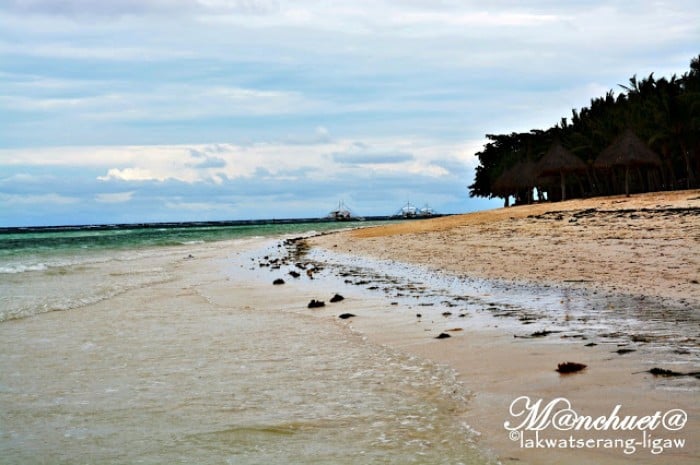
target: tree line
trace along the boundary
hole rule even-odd
[[[470,197],[504,198],[507,206],[511,196],[518,203],[530,203],[535,191],[539,200],[554,200],[601,195],[693,188],[697,187],[700,174],[700,55],[691,60],[689,70],[680,76],[655,78],[653,73],[642,79],[632,76],[617,96],[611,89],[603,96],[592,99],[588,107],[573,109],[571,119],[565,118],[547,130],[534,129],[523,133],[487,134],[488,143],[476,155],[479,160],[474,181],[469,187]]]

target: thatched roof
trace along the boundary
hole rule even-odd
[[[566,172],[585,171],[587,167],[583,161],[572,153],[564,148],[560,143],[554,143],[541,160],[537,163],[536,172],[542,175],[546,175],[557,174],[561,172]]]
[[[644,142],[630,130],[628,129],[615,139],[612,144],[602,151],[595,161],[594,166],[598,168],[605,168],[617,166],[661,165],[661,161],[658,155],[648,148]]]
[[[493,183],[492,189],[495,193],[504,194],[513,193],[519,190],[534,187],[536,175],[536,167],[535,162],[529,161],[519,162],[512,167],[503,172]]]

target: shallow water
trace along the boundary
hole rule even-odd
[[[0,324],[0,462],[15,464],[130,463],[232,463],[239,464],[492,463],[475,445],[475,433],[463,422],[471,401],[451,370],[371,344],[339,323],[289,311],[304,307],[302,285],[292,303],[271,292],[271,276],[288,272],[285,266],[273,273],[257,265],[262,257],[284,254],[282,244],[251,239],[233,241],[95,252],[88,257],[65,255],[73,264],[19,273],[6,273],[0,280],[25,305]],[[562,330],[555,337],[579,334],[597,343],[629,344],[656,360],[672,360],[682,366],[697,364],[697,311],[670,302],[649,302],[630,296],[598,295],[583,289],[534,286],[504,282],[480,281],[396,262],[383,262],[313,250],[306,258],[326,267],[316,272],[315,284],[327,290],[351,289],[401,303],[394,308],[412,318],[419,311],[427,318],[444,318],[452,325],[495,326],[523,337],[541,329]],[[672,380],[669,387],[697,390],[697,381]],[[631,342],[632,334],[655,336],[648,342]],[[686,353],[672,353],[678,347],[688,348]]]
[[[233,240],[243,244],[256,238],[305,233],[311,230],[322,231],[376,223],[364,222],[281,223],[246,225],[223,225],[217,226],[186,223],[168,225],[122,226],[85,226],[46,228],[0,228],[0,321],[31,316],[39,313],[76,308],[103,300],[139,287],[166,281],[171,278],[167,265],[174,255],[188,254],[189,250],[197,246]],[[149,259],[149,266],[142,267],[134,264],[140,259]]]
[[[317,279],[324,278],[333,289],[352,288],[374,297],[383,295],[397,312],[404,312],[409,319],[419,313],[424,320],[443,320],[451,326],[465,329],[494,327],[515,337],[530,338],[558,343],[564,340],[579,344],[594,344],[609,348],[612,356],[618,356],[617,350],[633,350],[643,355],[650,367],[660,366],[684,372],[700,372],[700,339],[697,329],[700,324],[700,309],[686,302],[623,294],[606,293],[586,286],[537,284],[512,281],[486,280],[452,274],[412,264],[362,257],[313,248],[302,257],[321,268],[315,275]],[[662,379],[658,383],[668,388],[700,392],[700,381],[692,377]]]
[[[288,313],[286,303],[269,297],[269,285],[259,286],[242,274],[229,275],[227,281],[216,266],[235,267],[240,243],[205,244],[133,257],[126,264],[138,275],[128,290],[103,297],[91,305],[0,322],[0,458],[7,464],[140,463],[263,464],[488,463],[473,443],[473,433],[462,421],[470,399],[450,370],[373,345],[334,322]],[[111,288],[122,282],[123,270],[112,260],[100,260],[63,275],[60,287],[77,288],[89,276]],[[216,255],[215,249],[225,247],[233,255],[225,264],[198,257]],[[138,277],[158,269],[156,283]],[[37,283],[52,281],[44,275]]]

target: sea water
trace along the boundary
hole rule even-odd
[[[234,251],[258,246],[261,237],[320,228],[315,224],[285,230],[176,230],[17,232],[4,236],[0,278],[2,320],[0,328],[0,462],[21,464],[128,463],[248,464],[489,463],[474,445],[475,433],[462,421],[471,401],[450,369],[373,345],[334,322],[285,311],[286,304],[270,298],[269,284],[265,288],[248,283],[243,276],[229,276],[222,286],[221,270],[244,268]],[[215,256],[219,249],[232,251],[224,262],[199,262],[199,256]]]
[[[169,279],[167,270],[163,267],[174,248],[237,239],[244,240],[256,237],[269,237],[313,231],[319,231],[373,224],[369,222],[353,222],[279,223],[271,222],[259,224],[227,225],[201,225],[192,223],[107,226],[103,225],[73,226],[42,228],[5,228],[0,231],[0,321],[34,315],[38,313],[75,308],[97,302],[137,287],[153,284]],[[134,259],[152,258],[154,266],[143,269],[133,266]]]

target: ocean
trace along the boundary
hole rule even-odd
[[[147,257],[167,259],[174,248],[223,241],[298,234],[311,231],[319,232],[341,228],[375,224],[377,222],[246,222],[230,223],[164,223],[136,225],[98,225],[0,229],[0,321],[56,310],[66,310],[86,305],[134,288],[159,282],[166,278],[166,273],[157,266],[147,269],[135,269],[130,262]]]
[[[462,420],[471,400],[451,369],[372,344],[335,321],[316,318],[294,310],[305,306],[291,286],[272,294],[268,277],[258,281],[253,258],[277,246],[280,238],[369,223],[246,224],[242,225],[159,225],[7,230],[0,236],[0,461],[4,464],[134,464],[326,464],[491,463],[486,454],[475,446],[476,433]]]

